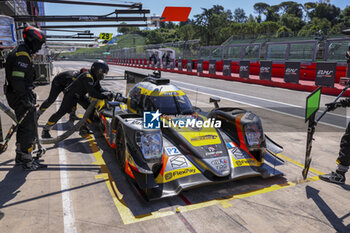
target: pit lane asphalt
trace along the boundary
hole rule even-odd
[[[177,197],[146,203],[140,198],[121,172],[116,162],[113,152],[104,141],[102,136],[96,129],[94,137],[82,138],[76,133],[64,142],[52,147],[45,156],[45,161],[50,167],[46,170],[31,172],[23,172],[19,167],[13,167],[14,149],[14,139],[8,151],[0,156],[0,208],[5,215],[0,221],[0,232],[117,232],[225,232],[345,232],[350,230],[350,220],[349,185],[339,186],[322,182],[316,178],[306,183],[299,182],[302,168],[296,162],[303,163],[305,150],[306,128],[303,120],[290,114],[279,114],[278,110],[293,109],[297,106],[303,107],[307,93],[211,79],[162,72],[162,76],[169,78],[179,86],[188,88],[185,91],[196,106],[209,109],[212,105],[208,103],[208,97],[214,94],[223,97],[220,106],[233,106],[247,108],[258,114],[262,119],[265,132],[277,142],[284,146],[284,154],[289,159],[284,167],[275,167],[285,173],[285,177],[263,180],[256,178],[212,186],[208,186],[186,191]],[[319,125],[315,136],[312,167],[321,172],[327,172],[334,167],[340,139],[343,130],[329,125]],[[85,62],[54,62],[55,72],[72,69],[79,69],[90,64]],[[147,74],[152,71],[118,66],[110,66],[110,75],[122,75],[125,69]],[[121,90],[124,86],[118,81],[104,81],[103,85],[108,89]],[[47,97],[49,88],[46,86],[37,88],[40,103]],[[56,109],[53,105],[40,119],[41,127]],[[276,111],[267,110],[266,100],[277,104],[284,103],[289,105],[283,106],[272,106]],[[322,96],[322,103],[331,102],[334,97]],[[61,123],[62,130],[70,128],[69,123]],[[209,88],[218,89],[213,93],[203,94],[198,91],[208,93]],[[4,127],[8,126],[5,116],[1,115]],[[66,182],[69,187],[62,187],[62,182]],[[59,159],[65,153],[66,161]],[[62,171],[67,172],[67,177],[62,176]],[[311,172],[310,176],[315,178],[316,174]],[[69,198],[65,197],[65,193],[69,193]],[[263,107],[257,108],[251,104]]]

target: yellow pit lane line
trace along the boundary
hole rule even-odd
[[[202,208],[219,204],[224,208],[232,207],[230,201],[237,199],[241,199],[282,189],[295,186],[298,184],[319,180],[319,176],[314,176],[304,180],[293,182],[287,182],[283,184],[279,184],[264,188],[258,189],[243,193],[228,196],[185,206],[176,207],[176,211],[158,211],[152,212],[148,214],[138,216],[134,216],[131,211],[126,204],[123,198],[123,194],[119,191],[111,175],[94,138],[92,134],[91,136],[86,137],[94,155],[96,160],[93,164],[95,165],[99,165],[101,172],[101,174],[95,176],[96,179],[104,179],[107,187],[112,197],[114,203],[119,213],[122,220],[125,225],[154,219],[168,216],[173,215],[177,213],[190,211]],[[283,155],[277,154],[282,158],[291,162],[299,166],[303,167],[304,166],[300,163],[291,159]],[[310,168],[310,170],[317,174],[325,174],[317,170]]]

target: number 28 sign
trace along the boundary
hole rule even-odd
[[[111,40],[113,35],[113,33],[100,33],[99,38],[99,39],[106,40]]]

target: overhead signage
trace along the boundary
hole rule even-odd
[[[112,40],[113,34],[114,33],[100,33],[99,38],[100,39],[110,41],[108,40]]]

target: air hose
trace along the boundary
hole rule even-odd
[[[96,104],[98,100],[93,100],[86,110],[84,115],[82,119],[77,122],[74,126],[67,131],[61,135],[55,138],[43,139],[41,139],[39,140],[41,144],[54,144],[66,139],[67,138],[73,134],[76,131],[85,123],[92,112],[94,111],[95,107]]]
[[[84,115],[82,119],[77,122],[79,123],[77,123],[67,131],[61,135],[55,138],[43,139],[41,139],[38,141],[42,144],[54,144],[59,142],[69,137],[70,136],[82,126],[86,121],[92,112],[94,111],[96,103],[99,101],[97,100],[93,100],[86,110]],[[13,121],[17,123],[17,120],[15,115],[13,111],[8,107],[0,101],[0,109],[6,113]]]
[[[18,123],[16,117],[15,113],[8,107],[3,103],[0,100],[0,109],[4,112],[16,123]]]

